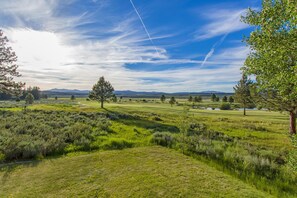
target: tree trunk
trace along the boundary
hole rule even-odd
[[[101,102],[101,108],[104,108],[104,104],[103,106],[104,101],[102,99]]]
[[[296,134],[296,113],[294,112],[290,112],[290,134]]]

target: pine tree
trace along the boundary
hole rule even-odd
[[[111,82],[105,81],[104,76],[100,77],[97,83],[93,86],[92,90],[89,95],[89,97],[91,100],[95,100],[101,103],[101,108],[104,108],[104,103],[107,99],[112,97],[114,89],[110,83]]]
[[[246,109],[249,104],[252,103],[251,92],[252,81],[249,79],[248,79],[247,75],[243,74],[242,77],[242,78],[234,88],[235,94],[235,99],[239,104],[240,102],[244,110],[243,114],[246,115]]]
[[[0,93],[5,93],[15,95],[20,95],[21,89],[24,85],[24,83],[14,81],[14,77],[19,77],[21,76],[19,72],[17,71],[18,67],[16,63],[17,61],[17,57],[16,55],[13,51],[11,47],[7,46],[8,41],[7,37],[3,35],[3,31],[1,29],[0,32]]]
[[[166,99],[165,95],[162,95],[160,99],[162,103],[164,103]]]

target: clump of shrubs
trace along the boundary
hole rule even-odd
[[[75,150],[89,150],[91,144],[101,133],[108,132],[111,124],[109,119],[105,115],[98,113],[76,113],[52,111],[30,111],[22,112],[0,111],[0,117],[1,121],[0,126],[0,161],[9,160],[29,159],[30,158],[43,157],[52,154],[67,152],[66,148],[70,146],[75,147]]]
[[[175,140],[172,134],[173,133],[167,132],[155,132],[152,136],[151,140],[150,141],[151,143],[159,145],[166,147],[172,147],[172,144],[173,146]]]
[[[220,107],[220,110],[231,110],[231,105],[228,103],[222,103]]]

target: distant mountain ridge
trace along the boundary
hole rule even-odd
[[[220,94],[218,95],[224,94],[229,95],[234,93],[229,93],[217,91],[212,91],[192,92],[178,92],[172,93],[160,92],[150,91],[152,92],[141,91],[121,90],[117,90],[113,92],[118,96],[134,97],[149,96],[159,96],[164,94],[165,95],[176,96],[195,95],[209,95],[214,93],[215,94]],[[56,88],[52,89],[43,91],[44,94],[53,95],[78,95],[85,96],[89,94],[90,90],[67,89],[61,89]]]

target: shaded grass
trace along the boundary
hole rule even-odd
[[[142,147],[140,148],[128,149],[120,151],[107,151],[75,156],[65,157],[54,159],[45,160],[33,166],[23,165],[19,165],[7,171],[9,167],[3,168],[0,172],[1,189],[0,194],[1,197],[34,197],[42,195],[44,197],[134,197],[245,197],[269,197],[269,195],[257,190],[241,181],[216,170],[192,158],[188,157],[169,149],[158,147]]]

